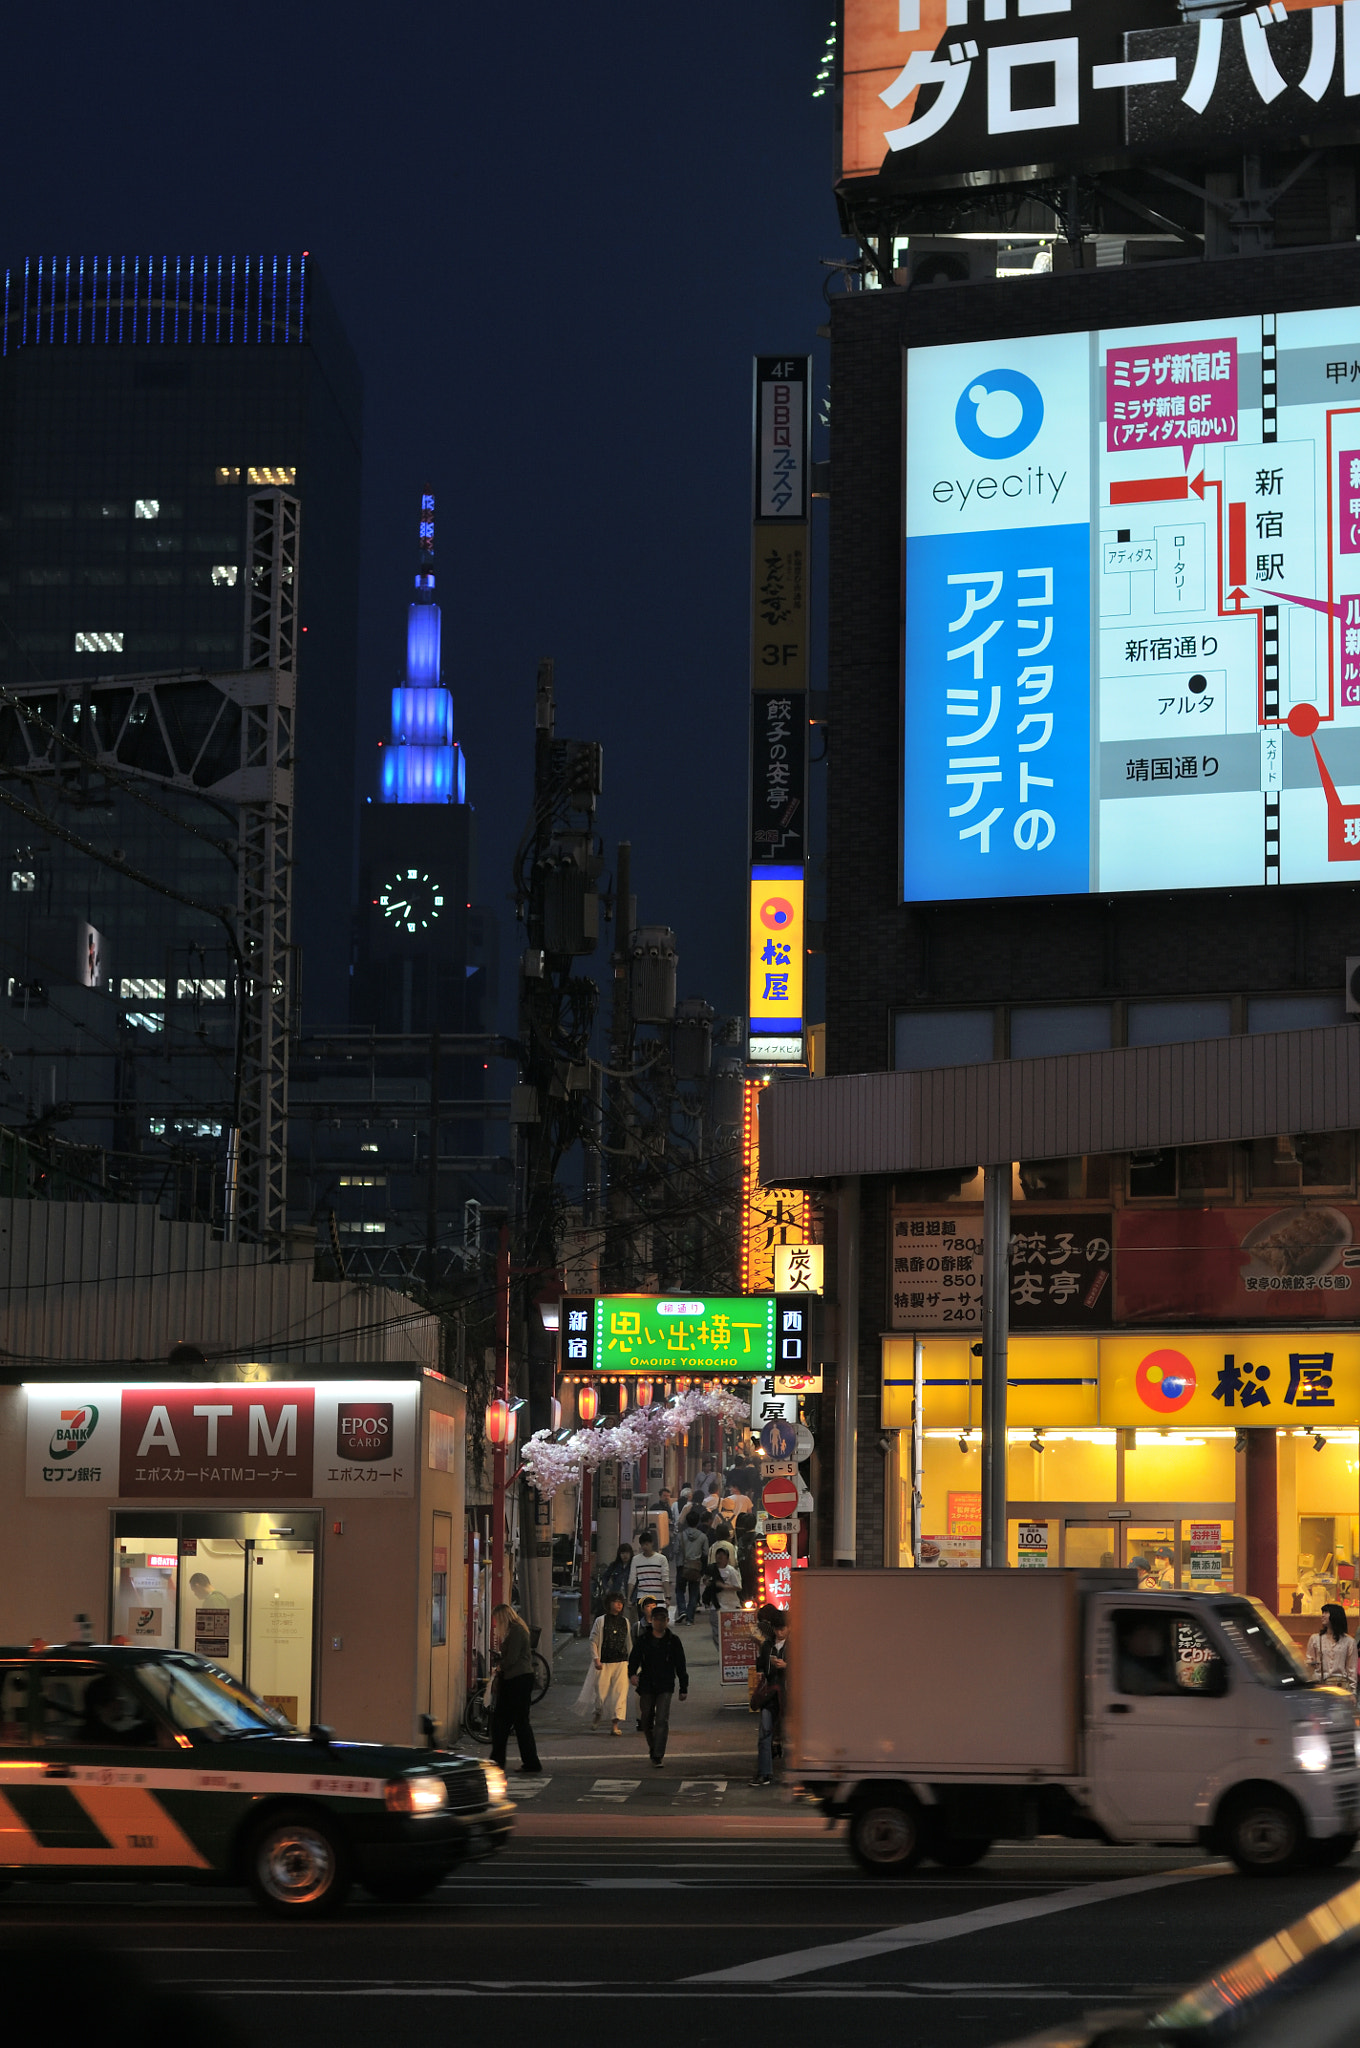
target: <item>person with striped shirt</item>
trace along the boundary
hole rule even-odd
[[[628,1596],[630,1603],[635,1603],[649,1595],[666,1608],[669,1619],[670,1583],[670,1570],[667,1558],[657,1550],[654,1532],[648,1527],[641,1532],[639,1553],[633,1558],[628,1581]]]

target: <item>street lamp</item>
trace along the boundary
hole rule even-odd
[[[592,1384],[587,1383],[578,1386],[576,1396],[577,1415],[581,1423],[589,1428],[595,1421],[599,1410],[599,1396],[597,1390]]]

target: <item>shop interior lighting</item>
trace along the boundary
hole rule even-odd
[[[1234,1452],[1241,1453],[1246,1449],[1248,1440],[1248,1433],[1244,1430],[1235,1431],[1234,1442]]]
[[[1313,1440],[1313,1447],[1316,1452],[1320,1452],[1326,1448],[1327,1440],[1319,1433],[1315,1433]]]
[[[967,1439],[964,1435],[960,1435],[958,1439],[958,1444],[960,1452],[966,1455],[969,1447]]]

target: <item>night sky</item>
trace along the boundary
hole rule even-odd
[[[308,250],[325,274],[363,368],[366,403],[359,794],[367,793],[391,684],[401,678],[417,492],[436,490],[445,665],[481,828],[480,900],[502,908],[502,1015],[510,1020],[518,937],[507,904],[510,858],[529,810],[536,659],[556,656],[560,734],[604,740],[606,846],[631,838],[639,918],[676,927],[682,995],[706,995],[723,1014],[741,1008],[747,730],[750,356],[757,351],[818,351],[824,257],[845,257],[831,195],[831,99],[810,97],[834,0],[729,0],[690,8],[523,0],[516,7],[256,5],[114,9],[83,0],[62,9],[17,9],[6,17],[6,116],[0,131],[6,265],[41,250]]]

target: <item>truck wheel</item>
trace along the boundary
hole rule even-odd
[[[849,1842],[852,1855],[864,1870],[876,1876],[902,1875],[916,1867],[926,1854],[924,1821],[919,1806],[910,1797],[895,1798],[887,1792],[868,1797],[851,1815]]]
[[[1230,1805],[1219,1826],[1218,1834],[1229,1856],[1243,1874],[1253,1876],[1275,1876],[1297,1869],[1304,1859],[1306,1844],[1302,1818],[1292,1798],[1268,1788],[1239,1795]]]
[[[271,1816],[252,1838],[247,1857],[248,1881],[257,1900],[265,1910],[282,1917],[301,1918],[323,1917],[337,1910],[350,1890],[351,1876],[348,1853],[342,1837],[326,1815],[301,1809]]]
[[[1345,1861],[1355,1848],[1357,1837],[1356,1833],[1351,1832],[1322,1839],[1310,1839],[1307,1846],[1306,1859],[1310,1867],[1321,1869],[1333,1868]]]
[[[945,1869],[963,1869],[971,1867],[984,1858],[994,1845],[990,1838],[969,1838],[954,1836],[946,1836],[930,1851],[934,1861]]]

